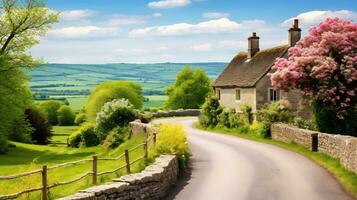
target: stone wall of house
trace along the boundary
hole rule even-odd
[[[257,109],[260,109],[264,104],[269,103],[270,103],[270,100],[268,94],[269,94],[268,91],[272,87],[270,78],[268,76],[264,76],[261,80],[259,80],[256,86],[256,93],[257,105]],[[290,90],[289,92],[281,91],[281,99],[284,99],[289,101],[294,109],[298,109],[300,100],[302,99],[302,94],[300,91],[296,90]]]
[[[219,101],[221,105],[227,108],[234,109],[239,112],[241,106],[245,104],[251,106],[255,113],[256,109],[255,88],[216,88],[216,90],[219,89],[221,97]],[[241,98],[240,100],[236,100],[236,89],[240,89],[240,94]]]
[[[317,150],[340,160],[342,165],[353,172],[357,173],[357,137],[338,135],[323,133],[302,129],[284,124],[273,124],[271,127],[271,134],[272,138],[279,141],[288,142],[294,142],[307,148],[312,148],[312,135],[317,135]]]
[[[158,129],[158,126],[152,125],[154,124],[149,124],[143,123],[139,120],[135,120],[135,121],[129,123],[129,131],[131,136],[139,135],[140,134],[144,134],[148,137],[152,135],[153,133],[157,133]]]
[[[92,187],[81,191],[71,196],[60,199],[61,200],[104,200],[102,199],[111,200],[150,200],[159,200],[165,197],[172,186],[177,182],[179,172],[177,156],[169,155],[163,155],[156,159],[155,163],[145,168],[145,170],[139,173],[126,175],[114,180],[112,182],[97,186]]]
[[[199,116],[200,114],[200,110],[198,109],[178,109],[180,110],[164,111],[160,111],[156,113],[152,113],[152,115],[154,118],[167,117],[171,117],[188,116]]]

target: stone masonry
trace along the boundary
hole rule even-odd
[[[135,121],[129,123],[129,130],[131,135],[145,134],[148,137],[152,135],[153,133],[157,133],[158,129],[158,127],[152,124],[149,124],[143,123],[139,120],[135,120]]]
[[[294,142],[305,147],[310,148],[312,145],[312,135],[317,134],[317,141],[318,139],[317,147],[318,151],[340,160],[341,164],[351,171],[357,173],[357,137],[339,135],[323,133],[302,129],[284,124],[278,124],[273,124],[271,127],[271,134],[272,138],[279,141],[288,142]]]
[[[159,200],[164,198],[167,194],[170,188],[177,182],[179,171],[177,157],[172,155],[162,155],[156,159],[155,163],[145,168],[145,170],[139,173],[126,175],[114,180],[112,182],[97,186],[92,187],[81,191],[71,196],[59,199],[62,200]]]

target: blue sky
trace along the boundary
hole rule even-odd
[[[228,62],[237,52],[247,50],[247,38],[254,30],[261,38],[261,48],[268,48],[287,42],[287,30],[291,25],[292,18],[298,18],[305,35],[309,27],[316,25],[327,17],[338,17],[357,21],[357,0],[317,0],[311,1],[301,0],[269,1],[257,0],[253,1],[223,0],[85,0],[47,0],[47,5],[50,9],[61,12],[60,22],[54,26],[42,40],[40,44],[31,49],[31,53],[36,57],[43,58],[46,62],[57,63],[119,63],[123,62],[136,63],[177,62],[208,62],[217,61]]]

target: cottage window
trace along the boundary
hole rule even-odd
[[[241,100],[241,90],[240,89],[236,89],[236,100],[239,100],[237,101]]]
[[[271,101],[279,101],[280,99],[280,95],[281,97],[280,92],[280,90],[276,90],[271,88],[268,93],[269,99]]]
[[[217,89],[216,91],[216,95],[219,100],[221,99],[221,93],[220,89]]]

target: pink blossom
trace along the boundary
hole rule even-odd
[[[271,74],[271,80],[274,87],[285,90],[294,89],[299,89],[303,91],[305,97],[309,97],[314,100],[320,100],[336,107],[337,116],[343,118],[346,109],[357,108],[357,98],[356,94],[357,80],[357,24],[347,20],[342,20],[337,17],[332,19],[328,19],[322,22],[317,26],[310,29],[308,35],[302,39],[293,47],[288,50],[288,58],[278,58],[272,68],[275,72]]]

